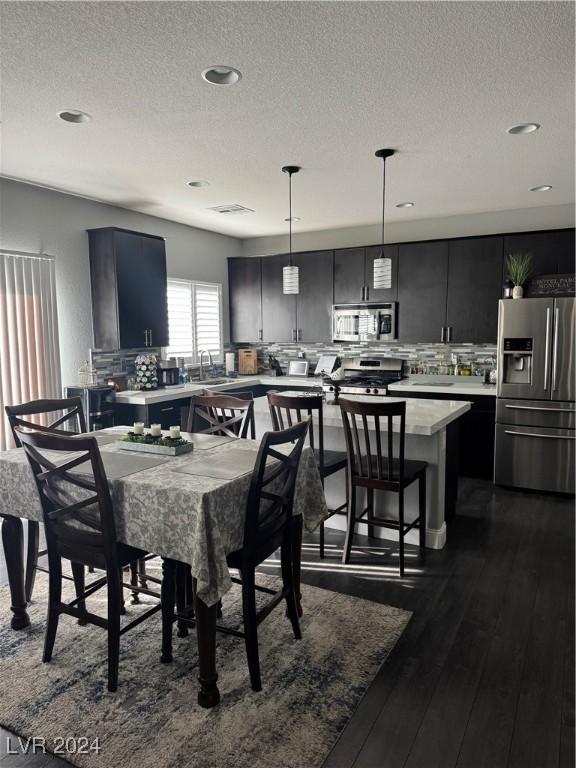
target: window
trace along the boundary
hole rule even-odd
[[[185,357],[193,363],[199,363],[199,353],[203,350],[209,350],[215,363],[223,361],[222,337],[222,317],[221,284],[205,283],[176,279],[168,279],[168,305],[169,343],[167,354],[173,357]]]

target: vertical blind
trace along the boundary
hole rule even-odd
[[[61,380],[55,283],[55,265],[52,259],[0,251],[0,451],[13,444],[11,433],[4,412],[4,407],[42,398],[56,398],[61,396]]]
[[[193,364],[199,362],[199,355],[202,350],[210,351],[214,361],[222,362],[222,322],[221,285],[174,279],[168,279],[168,301],[169,345],[167,351],[169,356],[190,358]]]

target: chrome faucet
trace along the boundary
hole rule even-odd
[[[200,365],[199,376],[200,380],[204,379],[203,357],[205,353],[208,355],[208,363],[211,369],[213,368],[213,363],[212,356],[210,351],[205,349],[200,351],[199,356],[199,367]]]

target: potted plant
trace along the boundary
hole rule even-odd
[[[523,297],[524,285],[532,274],[532,253],[514,253],[508,255],[506,261],[507,271],[507,275],[514,285],[512,295],[512,299],[518,299]]]

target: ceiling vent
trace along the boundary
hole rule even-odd
[[[254,212],[254,210],[243,206],[238,204],[231,204],[229,205],[224,205],[211,207],[207,210],[209,210],[226,215],[240,215]]]

